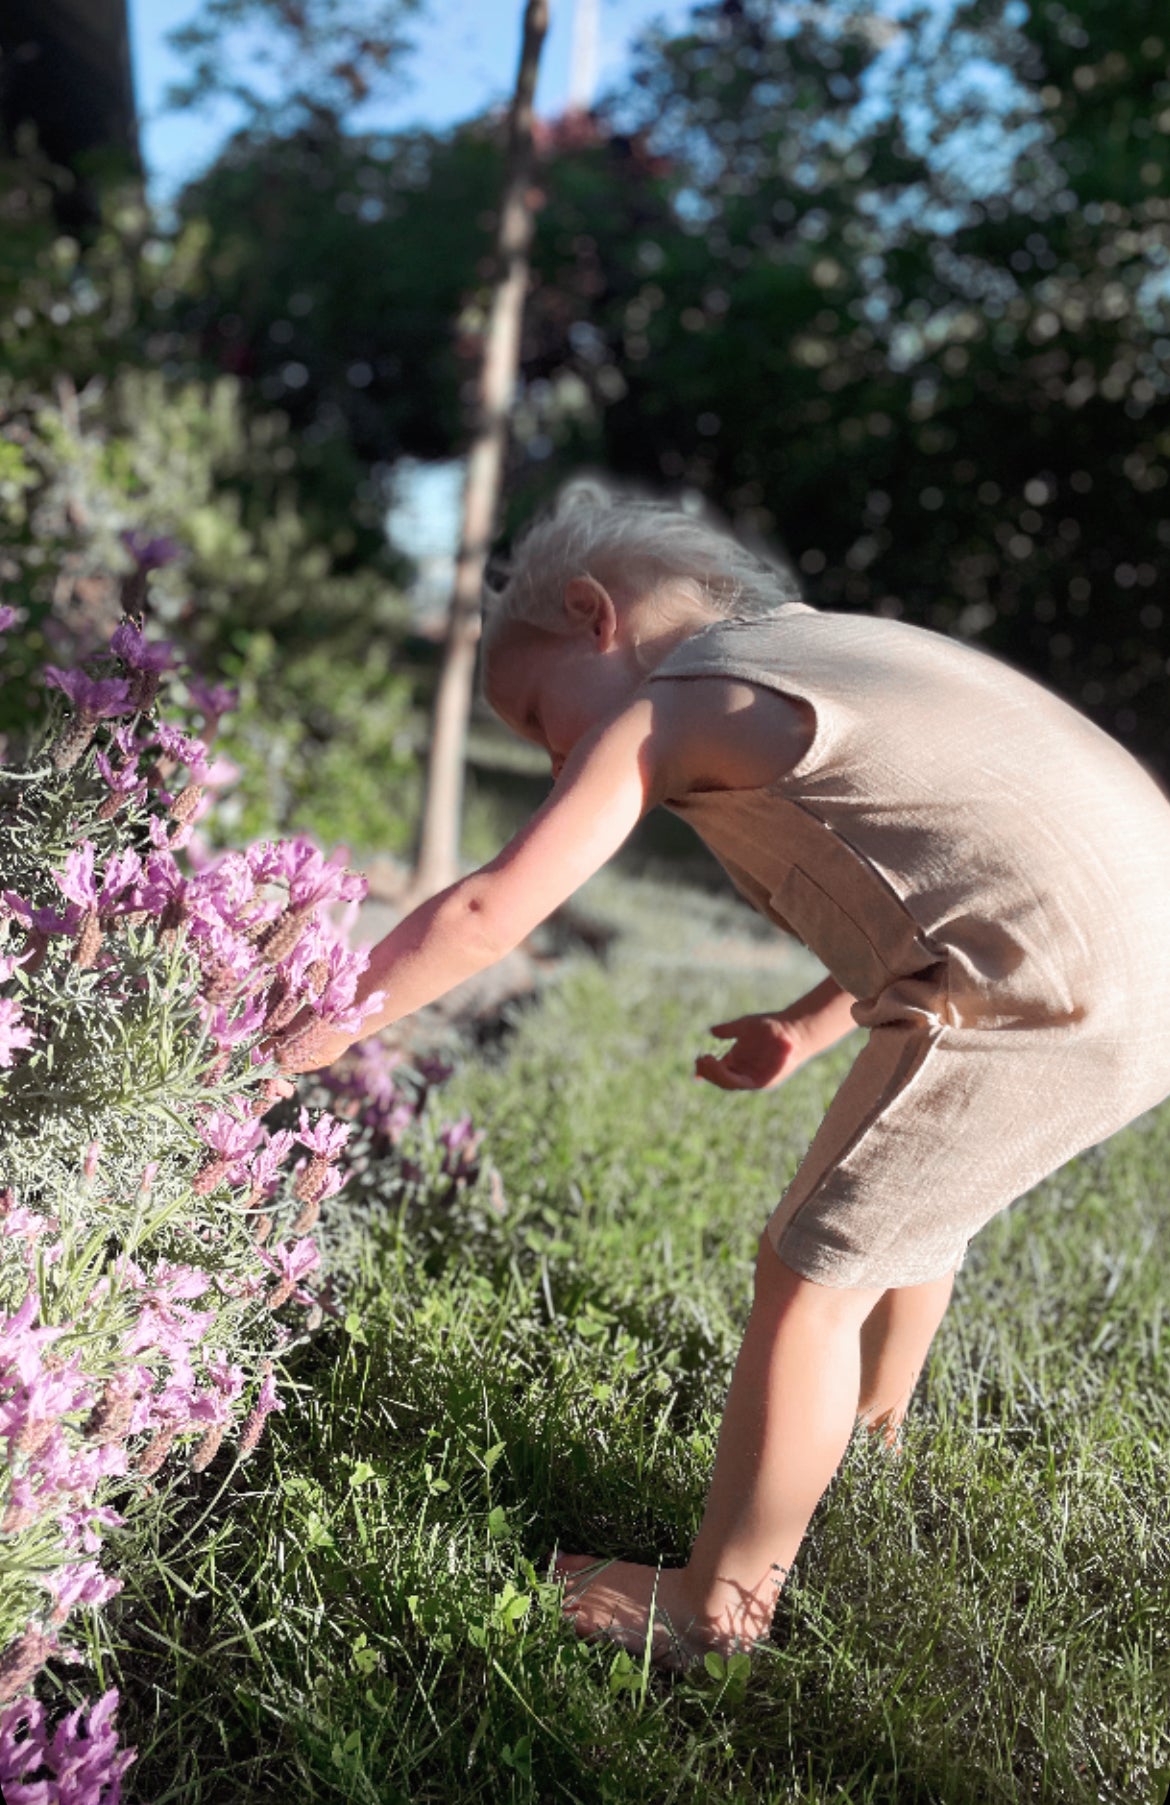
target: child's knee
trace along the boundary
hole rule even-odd
[[[778,1252],[766,1228],[759,1237],[755,1267],[755,1293],[758,1298],[762,1293],[771,1294],[782,1288],[791,1290],[809,1282],[786,1263]]]
[[[760,1236],[755,1271],[755,1304],[757,1308],[799,1308],[830,1319],[845,1318],[860,1323],[882,1294],[881,1288],[866,1288],[828,1285],[808,1277],[789,1266],[780,1254],[766,1228]]]

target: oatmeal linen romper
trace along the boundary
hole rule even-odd
[[[797,1272],[828,1285],[897,1286],[929,1281],[957,1266],[973,1233],[1040,1179],[1170,1095],[1170,803],[1147,772],[1109,736],[1038,684],[988,655],[931,631],[887,619],[823,612],[792,602],[767,618],[722,620],[689,637],[655,669],[652,678],[733,677],[804,700],[816,713],[813,744],[791,773],[757,789],[695,793],[667,807],[691,824],[754,907],[805,943],[856,1001],[853,1016],[870,1033],[767,1228],[779,1256]]]

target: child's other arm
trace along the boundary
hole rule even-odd
[[[424,1006],[509,953],[618,850],[642,816],[670,793],[669,763],[653,743],[655,703],[640,696],[619,714],[590,731],[570,753],[552,792],[527,824],[492,861],[420,905],[373,948],[354,1001],[359,1005],[376,992],[384,993],[384,1001],[364,1019],[358,1037],[371,1034]],[[323,1035],[312,1066],[337,1058],[352,1037]]]
[[[713,1026],[710,1032],[721,1038],[733,1038],[735,1044],[722,1055],[700,1055],[695,1061],[695,1074],[723,1089],[771,1089],[785,1080],[807,1059],[835,1044],[857,1025],[851,1013],[855,999],[830,977],[783,1010],[747,1016]]]

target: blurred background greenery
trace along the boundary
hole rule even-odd
[[[1170,534],[1170,22],[1142,0],[724,0],[670,10],[591,91],[579,81],[539,125],[538,219],[501,546],[571,470],[601,469],[664,493],[702,495],[743,533],[781,548],[817,606],[891,614],[972,640],[1037,674],[1167,776]],[[12,7],[0,29],[4,152],[0,175],[0,569],[5,597],[31,616],[18,660],[83,654],[110,621],[126,530],[174,539],[182,555],[153,578],[158,619],[242,694],[222,749],[243,771],[228,822],[251,834],[303,827],[363,854],[411,849],[445,566],[400,528],[428,474],[457,473],[484,314],[502,151],[502,113],[493,105],[439,128],[380,124],[376,101],[412,67],[412,34],[458,24],[456,0],[209,0],[174,40],[183,106],[227,105],[231,128],[208,134],[202,170],[164,200],[142,178],[123,0]],[[546,774],[476,723],[464,854],[485,858],[543,790]],[[20,667],[0,695],[0,731],[18,735],[32,699]],[[60,68],[86,68],[104,106],[61,110]],[[521,9],[493,3],[511,58]]]

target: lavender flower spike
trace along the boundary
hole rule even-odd
[[[66,671],[51,665],[45,667],[45,683],[61,690],[70,700],[78,714],[89,724],[131,711],[129,687],[125,679],[93,679],[78,671]]]
[[[69,699],[75,711],[75,718],[67,724],[50,749],[52,767],[61,772],[72,769],[91,741],[97,721],[134,711],[136,704],[129,685],[122,679],[93,679],[78,671],[65,671],[53,666],[45,666],[45,682],[60,689]]]
[[[272,1362],[267,1360],[264,1364],[261,1388],[256,1402],[245,1423],[239,1444],[239,1455],[243,1457],[251,1453],[259,1441],[267,1417],[275,1410],[283,1410],[285,1406],[278,1397],[272,1374]]]
[[[144,634],[129,621],[123,621],[111,636],[111,649],[125,666],[135,671],[158,673],[173,667],[177,657],[172,648],[164,641],[148,642]]]
[[[326,1159],[333,1159],[345,1144],[352,1131],[352,1124],[346,1124],[326,1114],[321,1115],[315,1128],[310,1128],[307,1110],[302,1105],[296,1138],[300,1144],[310,1151]]]
[[[206,717],[218,721],[219,717],[234,710],[238,701],[238,692],[230,687],[208,683],[193,674],[188,674],[185,680],[191,705]]]
[[[119,535],[122,543],[135,562],[139,570],[145,572],[164,567],[178,559],[182,549],[177,541],[170,537],[163,535],[152,537],[140,531],[126,530]]]

